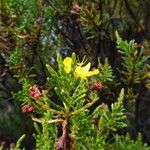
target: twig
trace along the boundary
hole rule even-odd
[[[132,19],[134,20],[136,25],[142,30],[143,28],[142,27],[137,20],[133,12],[132,13],[132,9],[131,9],[129,4],[128,1],[129,0],[124,0],[126,7]]]
[[[70,114],[70,115],[74,115],[79,113],[83,111],[91,106],[96,102],[98,102],[96,101],[100,98],[96,98],[96,99],[89,103],[88,103],[83,107],[82,108],[71,113]]]

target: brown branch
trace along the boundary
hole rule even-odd
[[[31,60],[30,65],[31,66],[33,66],[35,60],[35,56],[38,54],[37,51],[38,46],[40,39],[42,27],[44,15],[44,0],[39,0],[38,3],[40,12],[39,10],[39,17],[37,19],[35,24],[37,28],[36,28],[34,32],[36,32],[35,36],[33,38],[33,43],[31,47],[31,48],[33,51]]]
[[[125,4],[126,7],[132,19],[134,20],[135,24],[136,26],[137,24],[137,28],[138,27],[142,30],[143,29],[141,25],[140,24],[132,11],[132,9],[130,7],[128,0],[124,0]]]

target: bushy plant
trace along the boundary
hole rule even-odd
[[[33,120],[36,131],[33,135],[36,141],[36,149],[119,149],[150,149],[142,143],[142,139],[135,141],[123,134],[128,131],[136,137],[139,130],[136,126],[140,104],[138,99],[144,89],[149,88],[149,72],[148,57],[145,56],[148,50],[149,22],[148,0],[131,1],[125,0],[121,1],[113,0],[109,1],[97,0],[44,0],[0,0],[0,93],[0,106],[1,110],[0,117],[1,130],[9,128],[14,132],[20,130],[21,125],[32,127],[31,122],[26,120],[26,125],[22,122],[22,117],[16,116],[19,110],[21,100],[22,106],[22,112]],[[139,42],[143,41],[144,47],[137,43],[133,40],[129,42],[122,39],[116,31],[115,35],[116,28],[121,35],[127,39],[135,38]],[[19,149],[21,138],[16,145],[15,149]],[[5,113],[8,109],[9,113]],[[15,136],[15,140],[19,137]],[[141,9],[136,9],[140,6]],[[69,57],[65,56],[72,55]]]
[[[106,97],[111,97],[110,92],[113,92],[109,86],[115,82],[115,77],[112,69],[106,60],[104,64],[99,61],[98,69],[94,68],[91,71],[91,63],[84,57],[81,62],[73,52],[71,57],[62,58],[60,54],[57,54],[57,68],[55,69],[48,64],[46,66],[49,74],[47,78],[47,82],[44,87],[39,87],[29,78],[21,78],[20,82],[23,86],[23,89],[16,94],[13,95],[22,100],[24,105],[22,111],[29,114],[34,122],[36,132],[34,136],[36,140],[36,149],[58,149],[56,150],[65,149],[78,149],[76,150],[85,149],[116,149],[120,149],[129,142],[129,149],[136,147],[136,141],[135,143],[129,138],[122,139],[123,136],[117,135],[119,129],[127,127],[127,118],[125,114],[128,110],[125,111],[124,102],[130,100],[128,97],[129,96],[128,89],[121,89],[122,84],[115,85],[122,90],[118,93],[113,93],[118,99],[113,102],[104,101]],[[130,65],[137,65],[132,62],[127,61],[129,64],[126,63],[126,59],[131,60],[136,56],[137,64],[145,63],[147,58],[141,55],[137,56],[136,49],[133,47],[135,43],[123,41],[116,32],[118,47],[120,48],[119,52],[122,54],[123,62],[122,64],[124,68],[119,73],[124,74],[124,69],[127,69],[126,74],[131,72]],[[140,76],[135,76],[135,84],[137,80],[141,81],[142,75]],[[132,72],[136,73],[136,70],[142,66],[138,65]],[[123,84],[125,80],[121,78]],[[143,149],[148,149],[145,145]],[[128,49],[132,51],[131,55]],[[131,57],[132,53],[134,53],[133,57]],[[127,76],[121,76],[125,78]],[[118,139],[120,140],[118,145]]]

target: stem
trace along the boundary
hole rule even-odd
[[[96,101],[100,98],[96,98],[96,99],[89,103],[88,103],[83,107],[82,108],[71,113],[70,114],[70,115],[74,115],[79,113],[83,111],[91,106],[96,102],[98,102]]]
[[[32,120],[36,122],[41,123],[46,122],[42,117],[41,119],[34,117],[36,116],[31,115]],[[55,120],[51,120],[47,121],[47,123],[51,123],[64,122],[64,120],[62,119],[53,119]]]
[[[36,103],[43,107],[44,109],[49,110],[54,113],[64,115],[64,112],[59,111],[51,108],[47,105],[45,104],[41,101],[37,99],[36,98]]]
[[[60,122],[64,122],[64,120],[62,119],[57,119],[53,120],[49,120],[48,123],[55,123]]]
[[[126,7],[131,17],[135,22],[135,26],[136,24],[138,28],[139,27],[142,31],[143,28],[140,24],[132,11],[132,9],[130,7],[128,0],[124,0],[125,4]]]

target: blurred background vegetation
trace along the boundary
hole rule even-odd
[[[56,57],[56,51],[65,56],[75,52],[81,59],[85,54],[94,67],[97,63],[97,56],[103,61],[107,56],[109,64],[113,67],[117,75],[117,67],[120,66],[120,55],[117,51],[116,46],[115,31],[117,30],[123,39],[129,40],[134,39],[137,43],[136,47],[143,50],[143,54],[147,57],[150,53],[150,0],[88,0],[88,4],[86,0],[0,0],[0,143],[8,146],[19,138],[22,134],[26,133],[30,136],[26,137],[25,144],[27,149],[31,148],[31,144],[34,148],[34,141],[31,134],[34,132],[32,122],[28,116],[21,113],[21,103],[13,98],[12,92],[17,92],[21,87],[18,81],[18,75],[25,76],[27,75],[33,78],[39,86],[43,86],[46,82],[47,74],[45,64],[49,63],[55,67]],[[139,130],[142,134],[145,142],[150,142],[150,102],[149,98],[150,94],[149,90],[144,87],[142,84],[133,87],[139,94],[135,103],[136,109],[134,114],[130,114],[134,122],[132,129],[133,137]],[[73,8],[77,3],[80,8]],[[72,10],[76,10],[77,12],[72,12]]]

